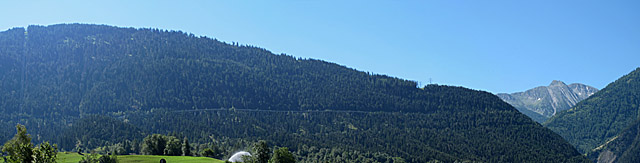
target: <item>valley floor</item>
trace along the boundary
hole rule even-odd
[[[223,163],[224,161],[206,157],[179,156],[167,156],[145,155],[118,155],[117,157],[119,162],[124,163],[158,163],[161,159],[165,159],[169,163]],[[62,163],[77,163],[81,160],[82,156],[76,153],[68,152],[59,152],[57,156],[57,162]],[[0,160],[0,163],[5,162],[2,160]]]

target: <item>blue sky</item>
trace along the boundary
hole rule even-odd
[[[279,1],[212,1],[59,1],[0,1],[0,31],[32,24],[46,25],[64,23],[80,23],[103,24],[127,27],[148,27],[181,31],[216,38],[223,41],[259,46],[278,54],[283,53],[297,57],[322,59],[364,71],[414,80],[426,85],[431,79],[434,83],[460,86],[497,93],[522,91],[537,86],[547,85],[553,80],[562,80],[568,84],[578,82],[601,88],[640,66],[640,1],[604,1],[588,0],[562,1],[546,0],[524,1],[481,1],[471,0],[449,1],[327,1],[301,0]]]

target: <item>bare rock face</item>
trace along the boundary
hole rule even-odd
[[[599,156],[597,160],[597,163],[613,163],[615,160],[617,156],[612,152],[609,150],[607,150],[599,154]]]
[[[512,105],[521,112],[530,117],[537,122],[541,123],[557,113],[557,112],[569,109],[577,103],[598,91],[598,89],[587,85],[576,83],[568,85],[561,81],[555,80],[548,86],[540,86],[523,92],[519,92],[510,94],[502,93],[496,94],[506,102]]]
[[[599,163],[626,163],[631,162],[635,163],[640,162],[640,120],[636,120],[635,122],[615,137],[611,139],[605,143],[587,153],[586,156],[593,161]]]

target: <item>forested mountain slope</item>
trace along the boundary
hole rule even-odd
[[[640,68],[637,69],[626,75],[618,79],[590,97],[582,101],[572,108],[566,111],[559,113],[548,121],[545,126],[558,133],[577,148],[581,153],[587,153],[615,137],[639,119],[640,103]]]
[[[192,140],[203,141],[210,136],[257,140],[265,139],[276,144],[289,147],[305,159],[318,158],[313,148],[336,148],[340,151],[366,151],[396,157],[401,157],[410,162],[424,162],[432,160],[454,161],[513,162],[581,162],[587,160],[559,136],[531,120],[506,103],[490,93],[458,87],[431,85],[418,89],[416,82],[358,71],[344,66],[313,59],[302,59],[282,54],[276,55],[262,48],[225,43],[212,39],[179,32],[150,29],[121,28],[102,25],[64,24],[47,26],[29,26],[27,30],[18,28],[0,33],[0,87],[2,122],[8,124],[23,123],[37,135],[36,141],[50,140],[59,142],[63,149],[72,149],[77,141],[90,141],[82,144],[97,146],[138,138],[141,133],[157,133],[180,132]],[[86,128],[95,121],[105,123],[95,131]],[[110,119],[90,114],[108,115],[123,123],[117,123]],[[107,132],[110,125],[113,131],[124,127],[131,131]],[[82,135],[94,135],[103,140],[82,137]]]
[[[512,94],[500,93],[496,95],[520,111],[541,124],[558,112],[566,110],[598,91],[598,89],[590,86],[578,83],[575,83],[568,85],[561,81],[554,80],[547,86],[540,86],[523,92],[511,93]]]
[[[595,160],[599,163],[610,163],[614,162],[629,163],[640,162],[640,121],[636,121],[635,123],[624,130],[617,136],[608,141],[604,144],[589,152],[587,155],[590,159]]]

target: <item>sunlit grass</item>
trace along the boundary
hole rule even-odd
[[[169,163],[174,163],[172,162],[179,163],[224,163],[224,161],[206,157],[179,156],[167,156],[145,155],[118,155],[117,158],[120,163],[156,163],[160,162],[160,159],[165,159]],[[72,152],[59,152],[57,156],[57,162],[64,163],[77,163],[81,160],[82,156],[76,153]],[[0,163],[4,162],[1,158]]]
[[[81,160],[82,156],[76,153],[72,152],[58,152],[57,157],[57,162],[66,163],[77,163]]]
[[[164,159],[168,162],[193,163],[224,163],[224,161],[206,157],[202,157],[182,156],[166,156],[146,155],[122,155],[117,157],[120,162],[133,163],[157,163],[161,160],[159,159]]]

